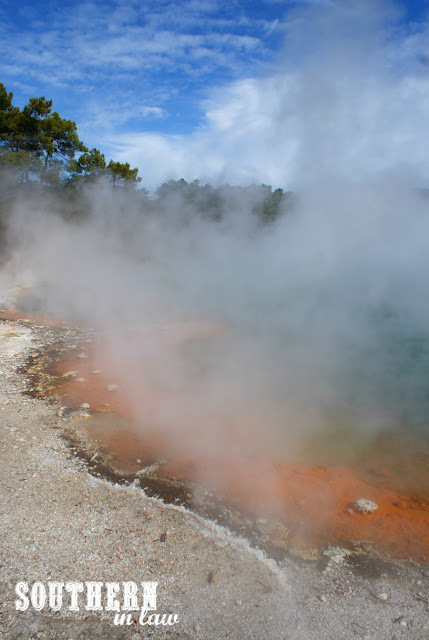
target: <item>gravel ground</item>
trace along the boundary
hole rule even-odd
[[[410,561],[398,562],[367,552],[355,556],[340,548],[327,549],[317,563],[287,559],[277,564],[229,532],[185,510],[148,497],[138,487],[118,485],[92,476],[80,460],[72,456],[61,434],[67,419],[57,417],[57,406],[22,395],[27,383],[24,376],[16,372],[31,350],[58,340],[58,330],[37,327],[23,321],[0,322],[0,454],[1,476],[0,627],[2,640],[74,640],[164,638],[215,640],[275,639],[390,640],[429,638],[429,570]],[[77,612],[70,612],[68,596],[59,612],[46,606],[39,612],[30,605],[26,611],[16,611],[16,582],[53,582],[157,582],[157,614],[177,614],[178,622],[169,626],[142,624],[135,613],[129,625],[114,626],[114,614],[108,611],[86,611],[83,596]]]

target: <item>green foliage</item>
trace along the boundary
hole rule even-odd
[[[129,184],[136,185],[142,180],[138,176],[138,168],[131,169],[129,163],[110,162],[107,167],[104,155],[97,149],[88,150],[78,136],[76,122],[61,118],[57,112],[52,112],[52,100],[48,100],[44,96],[31,98],[22,110],[12,105],[13,93],[8,93],[4,85],[0,83],[0,166],[21,167],[20,179],[24,181],[37,181],[56,186],[63,183],[76,185],[83,181],[92,180],[107,171],[114,186]],[[80,154],[76,160],[75,154]]]
[[[13,135],[16,127],[16,123],[18,115],[20,112],[18,108],[12,106],[13,92],[8,93],[4,85],[0,83],[0,145],[8,150],[11,148]]]
[[[254,207],[253,212],[260,217],[262,222],[267,223],[273,222],[278,216],[280,211],[279,207],[284,194],[283,190],[279,188],[272,192],[272,186],[262,185],[261,189],[263,190],[264,194],[263,200],[259,205]]]
[[[13,94],[12,92],[8,93],[5,87],[1,82],[0,84],[0,112],[7,112],[11,109],[12,105]]]
[[[216,187],[209,184],[201,185],[198,179],[190,183],[182,179],[176,181],[171,180],[161,185],[156,191],[157,199],[156,204],[159,209],[169,210],[174,209],[184,218],[195,215],[214,221],[219,221],[230,215],[251,211],[264,224],[272,223],[281,215],[282,211],[288,209],[288,193],[284,193],[282,189],[277,189],[273,192],[271,186],[263,185],[251,185],[247,187],[224,185]]]
[[[86,147],[79,139],[77,133],[77,128],[74,122],[60,118],[57,112],[56,112],[40,121],[39,137],[41,150],[46,159],[46,165],[51,158],[59,160],[69,160],[73,158],[76,152],[86,151]]]
[[[26,181],[34,173],[38,173],[38,179],[49,184],[61,182],[62,174],[66,171],[68,162],[73,158],[76,152],[84,151],[85,147],[78,137],[76,124],[71,121],[62,119],[57,112],[51,113],[52,105],[52,100],[48,100],[44,97],[31,98],[22,110],[12,106],[13,94],[6,91],[4,85],[0,84],[0,147],[2,151],[1,160],[2,165],[8,165],[25,167]]]
[[[14,151],[0,150],[0,167],[8,167],[13,169],[20,182],[28,182],[33,175],[41,175],[44,168],[43,164],[39,158],[24,150]]]
[[[123,163],[115,162],[111,160],[107,167],[113,186],[121,186],[135,184],[141,182],[141,178],[138,175],[138,168],[131,169],[129,163]]]
[[[82,179],[86,181],[93,181],[103,174],[106,168],[106,163],[105,156],[97,149],[95,148],[90,151],[86,151],[80,155],[77,160],[72,160],[69,166],[69,168],[72,174],[72,181],[77,182]]]

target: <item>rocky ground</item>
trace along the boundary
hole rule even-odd
[[[375,640],[425,639],[429,637],[429,570],[411,561],[393,561],[362,547],[356,554],[341,548],[328,548],[313,562],[286,556],[276,562],[225,529],[183,509],[146,496],[138,486],[116,484],[90,474],[84,461],[72,454],[64,435],[72,416],[58,416],[59,406],[23,395],[30,381],[18,371],[33,350],[58,341],[60,329],[41,328],[24,321],[1,321],[0,326],[0,490],[1,494],[0,619],[1,638],[8,640],[72,640],[161,638],[290,640],[311,638],[337,640],[360,639]],[[157,614],[177,614],[178,622],[169,626],[141,624],[136,613],[128,626],[114,626],[114,614],[107,611],[87,611],[82,598],[77,612],[68,611],[69,599],[58,612],[45,607],[39,612],[30,605],[26,611],[15,610],[16,582],[51,582],[157,582]]]

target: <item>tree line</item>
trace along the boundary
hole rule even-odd
[[[111,160],[107,163],[104,155],[97,147],[89,150],[79,138],[76,123],[60,117],[58,113],[52,111],[52,101],[42,97],[30,98],[27,104],[21,109],[13,105],[13,94],[0,82],[0,170],[12,170],[19,184],[46,189],[60,195],[68,212],[77,212],[82,205],[82,188],[104,177],[116,191],[118,187],[131,187],[143,210],[157,213],[173,209],[183,218],[195,213],[213,221],[220,221],[230,211],[249,210],[265,223],[274,221],[281,212],[289,208],[293,203],[292,193],[264,185],[253,185],[246,187],[224,185],[217,187],[207,184],[202,184],[197,180],[189,183],[183,179],[168,181],[159,187],[153,197],[149,198],[147,190],[134,188],[141,182],[137,168],[132,169],[129,163],[122,163]]]

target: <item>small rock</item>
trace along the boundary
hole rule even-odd
[[[371,513],[375,511],[379,508],[377,504],[369,500],[361,498],[354,502],[352,506],[354,510],[359,512],[365,514]]]
[[[88,410],[90,407],[89,403],[86,402],[81,404],[81,408],[85,410]]]
[[[208,574],[207,579],[208,584],[213,584],[216,580],[216,574],[214,571],[210,571]]]
[[[240,606],[241,604],[242,606],[242,602],[241,600],[237,600],[235,601],[236,605]]]
[[[77,356],[78,359],[87,359],[88,357],[86,353],[83,352],[78,355]]]
[[[83,383],[85,382],[85,378],[78,378],[77,377],[76,382]]]
[[[319,600],[325,603],[327,602],[327,598],[326,595],[322,594],[319,596]]]
[[[111,392],[116,391],[120,388],[119,387],[117,384],[106,385],[106,390]]]
[[[97,375],[103,372],[102,371],[101,369],[96,369],[98,370],[94,370],[90,373],[93,375]]]
[[[65,373],[61,376],[64,378],[76,377],[78,373],[77,371],[69,371]]]
[[[377,599],[381,600],[382,601],[387,601],[388,599],[388,594],[386,593],[379,593],[381,594],[377,594]]]
[[[67,407],[61,406],[58,410],[56,414],[59,417],[63,417]]]

